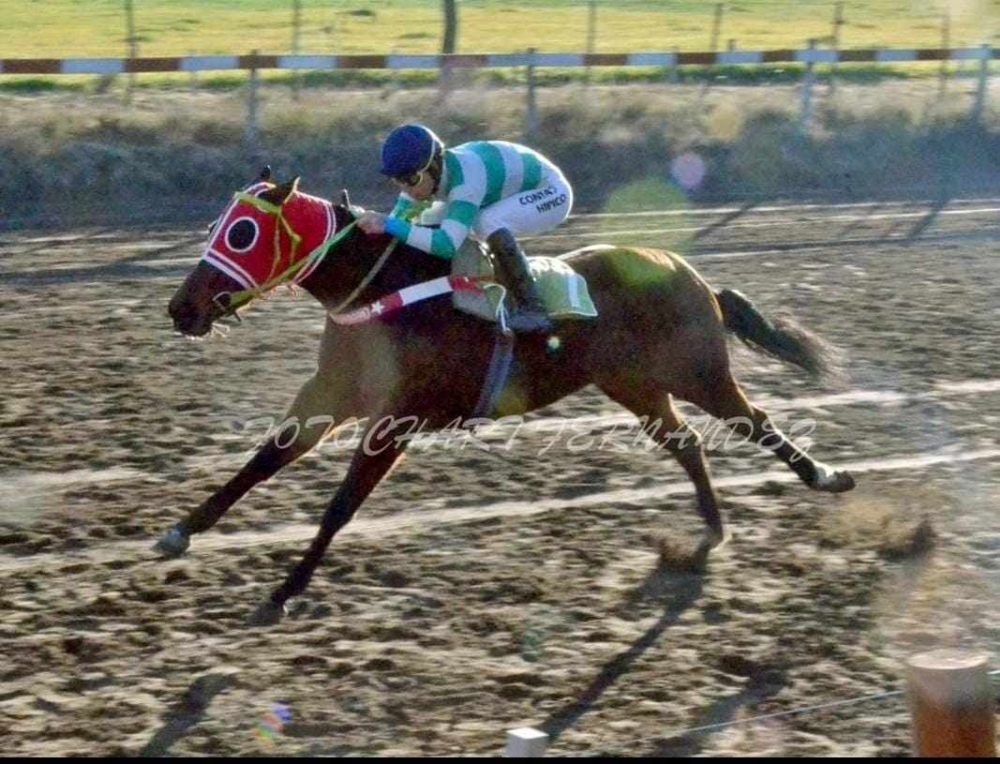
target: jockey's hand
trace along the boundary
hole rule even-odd
[[[373,211],[365,211],[357,220],[357,226],[365,233],[369,235],[375,235],[384,233],[386,217],[384,214]]]

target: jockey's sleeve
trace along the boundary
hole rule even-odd
[[[413,208],[419,207],[417,201],[412,197],[405,193],[400,193],[395,205],[388,217],[393,218],[397,218],[405,220],[410,218],[418,211]]]
[[[443,259],[451,259],[464,242],[467,237],[473,221],[479,210],[478,205],[462,201],[449,201],[442,221],[439,228],[416,225],[400,219],[391,217],[386,220],[385,227],[386,232],[409,245]]]

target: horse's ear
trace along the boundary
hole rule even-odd
[[[350,198],[346,188],[341,191],[342,206],[350,210],[351,205]]]
[[[290,180],[279,184],[259,195],[261,198],[275,205],[280,206],[297,190],[297,186],[300,178],[297,176]]]
[[[271,178],[271,169],[270,165],[264,165],[260,173],[259,181],[264,182],[268,182]]]
[[[300,180],[300,176],[296,176],[286,183],[282,184],[278,187],[282,189],[282,202],[292,194],[296,192]]]

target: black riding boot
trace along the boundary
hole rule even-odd
[[[487,237],[487,244],[496,258],[502,281],[510,290],[514,297],[515,306],[511,309],[508,321],[509,327],[515,331],[551,331],[552,322],[539,296],[535,282],[530,270],[527,258],[508,228],[501,228]]]

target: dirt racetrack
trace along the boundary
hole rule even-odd
[[[156,537],[234,472],[311,371],[324,318],[310,298],[282,295],[256,306],[229,336],[195,344],[172,334],[165,303],[200,253],[200,228],[6,235],[0,246],[0,363],[2,370],[0,477],[0,738],[7,755],[497,755],[507,729],[528,724],[551,732],[551,755],[907,755],[911,741],[902,679],[904,658],[928,647],[968,646],[988,651],[995,668],[1000,634],[1000,360],[995,350],[1000,311],[1000,199],[966,199],[943,205],[735,206],[616,217],[582,216],[528,249],[549,254],[600,241],[670,247],[685,252],[713,285],[739,288],[769,315],[785,309],[845,351],[843,379],[823,386],[778,363],[735,348],[737,372],[754,401],[811,442],[813,455],[856,472],[857,490],[840,496],[811,493],[770,455],[723,439],[708,419],[689,411],[714,447],[709,456],[733,537],[700,574],[658,566],[658,545],[680,545],[700,532],[690,487],[680,467],[628,435],[624,412],[591,388],[487,440],[505,459],[474,446],[417,445],[333,544],[308,591],[278,627],[248,631],[243,621],[300,556],[348,461],[348,439],[327,444],[249,495],[179,561],[161,562],[149,549]],[[275,702],[291,713],[280,734],[262,738],[257,725]]]

